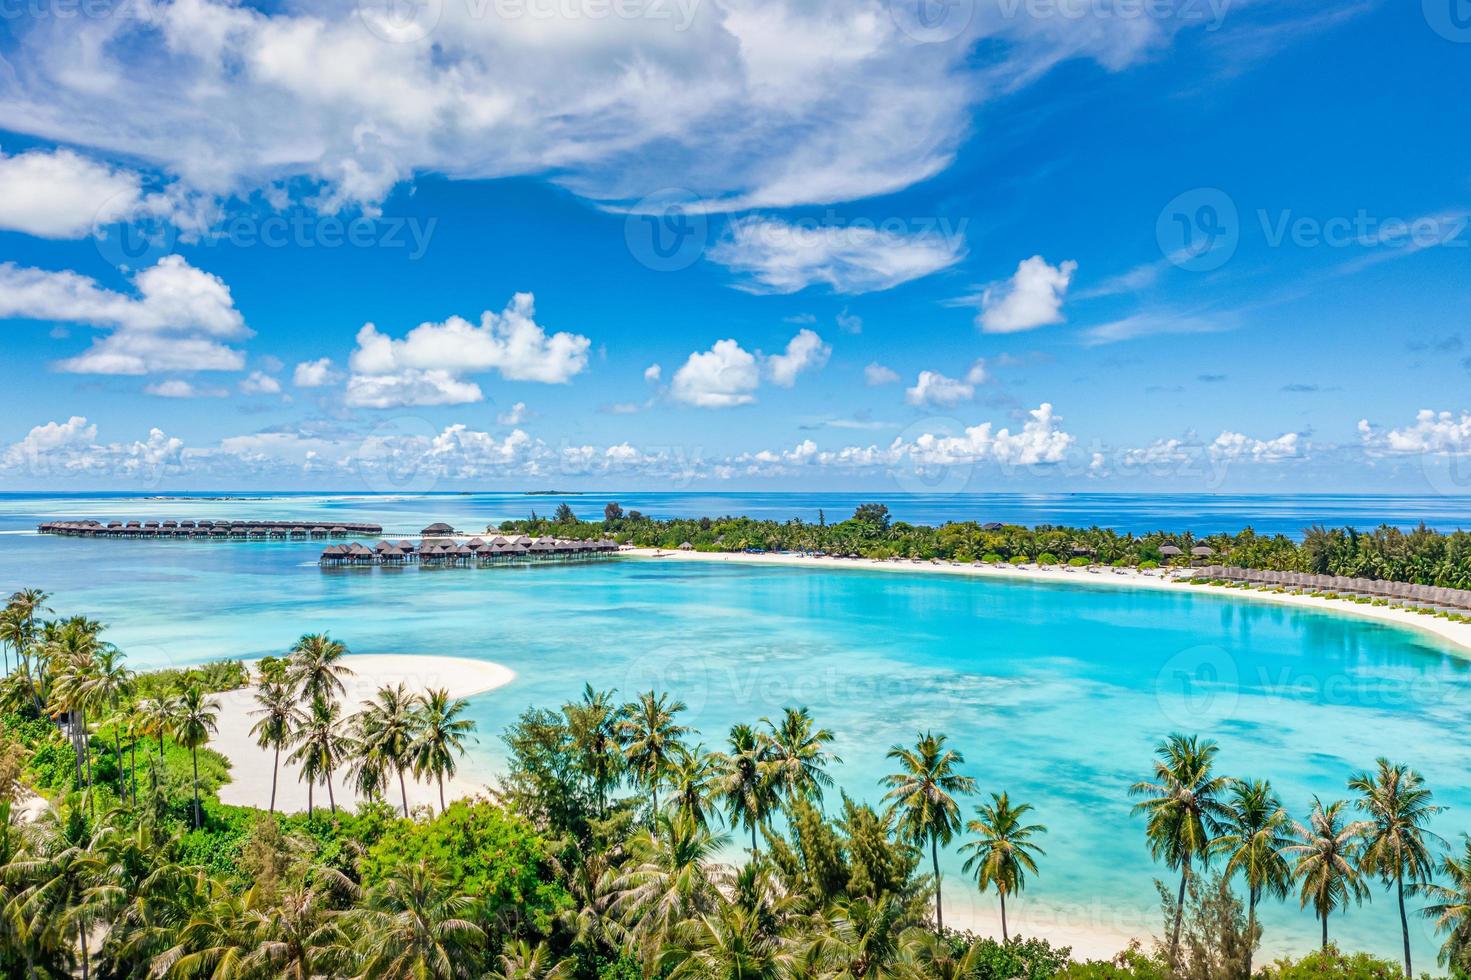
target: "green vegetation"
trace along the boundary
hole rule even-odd
[[[1239,533],[1201,536],[1163,531],[1139,535],[1098,528],[1034,527],[958,522],[931,528],[892,520],[884,504],[861,504],[850,519],[839,523],[782,522],[736,517],[659,520],[609,503],[602,521],[580,521],[568,510],[553,518],[503,522],[495,531],[587,539],[609,536],[635,546],[674,549],[688,541],[697,551],[785,551],[881,559],[908,559],[1056,564],[1060,562],[1148,568],[1188,564],[1193,547],[1211,547],[1220,561],[1243,567],[1390,580],[1471,590],[1471,532],[1444,534],[1422,527],[1408,531],[1386,526],[1367,533],[1346,529],[1307,528],[1300,543],[1282,535],[1264,536],[1247,527]],[[1180,556],[1160,552],[1170,545],[1181,550]]]
[[[409,810],[403,774],[434,781],[451,772],[473,730],[460,701],[384,688],[352,716],[342,715],[346,646],[315,633],[257,674],[254,736],[265,749],[297,753],[311,785],[328,789],[329,809],[289,815],[218,802],[228,764],[208,748],[216,712],[200,671],[133,677],[94,621],[43,621],[45,595],[20,592],[10,604],[26,628],[5,639],[10,660],[0,741],[0,976],[265,980],[351,977],[426,980],[642,980],[648,978],[975,980],[1352,980],[1411,976],[1407,915],[1422,914],[1445,939],[1440,965],[1461,978],[1471,960],[1471,838],[1447,855],[1429,826],[1440,811],[1417,772],[1385,760],[1347,780],[1348,801],[1314,802],[1306,825],[1292,822],[1268,782],[1222,776],[1214,742],[1175,734],[1160,744],[1149,776],[1132,787],[1145,843],[1162,866],[1180,877],[1161,888],[1161,941],[1151,950],[1135,945],[1110,961],[1075,961],[1068,949],[1009,932],[1005,908],[1030,880],[1050,873],[1034,808],[999,789],[982,796],[962,754],[939,732],[890,748],[880,807],[832,791],[833,735],[801,707],[731,728],[718,751],[705,750],[676,696],[648,690],[627,701],[590,687],[560,708],[530,708],[505,729],[506,773],[496,795]],[[1375,880],[1399,903],[1404,966],[1335,948],[1253,969],[1261,903],[1290,897],[1323,918],[1371,896]],[[1001,941],[944,927],[939,852],[955,845],[981,893],[995,892],[1004,923]],[[352,813],[334,806],[333,777],[347,778],[369,798]],[[33,787],[51,802],[33,822],[12,804]],[[725,827],[751,845],[739,859]]]

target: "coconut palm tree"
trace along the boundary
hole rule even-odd
[[[1428,822],[1443,809],[1432,803],[1432,794],[1419,773],[1402,764],[1395,764],[1382,757],[1377,760],[1375,773],[1360,773],[1349,780],[1348,789],[1360,793],[1355,806],[1369,817],[1372,827],[1366,831],[1361,854],[1361,870],[1367,874],[1377,874],[1385,884],[1395,886],[1401,925],[1405,976],[1413,977],[1405,895],[1406,880],[1413,887],[1428,881],[1434,874],[1435,863],[1426,842],[1445,844],[1443,840],[1427,829]]]
[[[111,644],[100,643],[95,654],[93,666],[84,683],[88,702],[100,710],[106,708],[116,713],[122,698],[132,693],[135,673],[123,666],[124,654]],[[121,726],[114,723],[113,728],[119,799],[124,797],[124,769],[121,750]]]
[[[1181,872],[1181,877],[1167,959],[1173,969],[1176,963],[1186,888],[1196,862],[1206,866],[1211,856],[1211,845],[1228,815],[1227,808],[1220,798],[1230,785],[1229,778],[1214,776],[1213,768],[1218,749],[1215,742],[1175,733],[1157,746],[1153,779],[1136,783],[1130,789],[1130,795],[1144,798],[1133,807],[1133,812],[1147,816],[1146,833],[1152,857]]]
[[[35,705],[38,711],[42,711],[46,699],[43,676],[38,687],[36,677],[32,672],[30,653],[37,637],[36,622],[38,615],[52,612],[45,604],[50,594],[38,589],[26,588],[13,593],[8,599],[7,610],[13,610],[17,618],[17,628],[12,635],[12,642],[15,647],[19,664],[33,688]]]
[[[760,738],[751,726],[742,723],[732,726],[728,736],[729,751],[718,758],[722,773],[717,784],[718,795],[730,819],[730,827],[743,827],[749,830],[753,861],[759,854],[756,834],[776,808],[776,789],[767,763],[763,756]]]
[[[300,714],[297,727],[292,736],[293,749],[287,760],[299,766],[299,778],[308,782],[309,817],[314,809],[313,791],[317,780],[322,780],[327,787],[332,814],[336,814],[332,775],[344,759],[349,740],[339,731],[341,719],[341,705],[334,699],[314,697],[308,710]]]
[[[723,905],[715,911],[680,922],[662,959],[670,980],[704,980],[711,978],[739,978],[743,980],[784,980],[791,976],[792,955],[783,939],[769,930],[761,915],[736,905]]]
[[[413,748],[418,738],[421,715],[416,711],[417,701],[401,683],[393,687],[380,688],[372,700],[365,703],[354,719],[356,752],[377,760],[381,765],[397,774],[401,790],[403,816],[408,817],[405,771],[413,765]]]
[[[286,892],[279,901],[264,908],[253,906],[246,912],[244,923],[251,938],[251,949],[244,959],[247,970],[260,971],[247,976],[268,976],[285,980],[307,980],[340,974],[338,970],[342,940],[341,917],[334,912],[328,889],[299,884]],[[346,879],[338,875],[339,882],[346,883]]]
[[[631,940],[637,941],[648,967],[657,955],[660,946],[669,940],[679,923],[714,911],[721,903],[722,874],[714,858],[729,838],[711,833],[684,816],[660,813],[656,814],[653,828],[639,832],[630,843],[631,859],[612,884],[616,895],[609,910],[629,927]]]
[[[658,694],[651,690],[641,695],[638,701],[625,706],[619,726],[619,733],[629,767],[652,797],[652,813],[659,813],[658,790],[670,770],[682,737],[690,732],[689,728],[675,722],[676,716],[688,708],[683,701],[671,700],[667,694]]]
[[[825,771],[828,764],[841,763],[842,759],[826,748],[835,737],[831,729],[815,729],[809,708],[787,708],[784,712],[779,725],[764,717],[760,721],[769,729],[762,737],[764,759],[779,790],[790,800],[803,797],[821,802],[823,790],[832,785],[832,777]]]
[[[100,916],[100,907],[93,897],[92,889],[103,872],[104,864],[92,851],[93,839],[86,817],[78,807],[63,807],[43,814],[36,829],[34,846],[24,855],[6,865],[6,876],[30,882],[12,898],[6,913],[24,923],[24,931],[43,945],[53,944],[70,952],[73,942],[80,951],[79,962],[84,980],[90,976],[91,957],[88,946],[88,934]]]
[[[1032,839],[1047,832],[1041,824],[1025,824],[1024,817],[1034,809],[1029,803],[1013,805],[1006,793],[991,794],[991,803],[975,806],[976,818],[967,823],[966,830],[976,838],[961,845],[960,851],[970,853],[963,866],[965,871],[974,873],[980,892],[984,892],[994,884],[1000,899],[1003,942],[1009,942],[1005,899],[1024,890],[1026,873],[1038,874],[1035,857],[1046,854]]]
[[[557,962],[549,948],[544,944],[532,945],[525,940],[518,940],[511,944],[498,956],[494,967],[486,976],[486,980],[554,980],[573,975],[573,961]]]
[[[607,792],[618,783],[625,764],[619,742],[620,714],[613,701],[614,691],[595,691],[590,684],[586,684],[581,700],[564,706],[564,713],[581,769],[598,801],[599,816],[606,815]]]
[[[1284,855],[1293,844],[1291,821],[1268,781],[1239,780],[1232,781],[1220,834],[1212,848],[1225,859],[1224,873],[1228,879],[1240,873],[1248,888],[1248,943],[1246,949],[1246,976],[1251,977],[1251,960],[1257,932],[1256,908],[1263,896],[1285,898],[1290,890],[1293,870]]]
[[[292,731],[299,723],[300,712],[290,689],[284,684],[263,680],[257,688],[255,699],[259,707],[251,711],[251,715],[258,718],[250,730],[260,748],[273,750],[272,786],[268,813],[274,813],[281,750],[289,743]]]
[[[466,896],[447,894],[445,881],[433,871],[425,860],[415,864],[396,868],[386,880],[368,893],[365,903],[344,917],[343,944],[359,965],[354,975],[361,978],[414,978],[418,980],[456,980],[478,976],[481,949],[485,940],[484,931],[469,918],[475,902]]]
[[[195,828],[202,826],[202,810],[199,800],[199,785],[197,752],[217,730],[218,704],[212,699],[207,698],[198,685],[191,685],[184,690],[177,700],[177,713],[173,719],[172,730],[174,737],[180,745],[190,751],[193,770],[193,820]]]
[[[303,701],[308,703],[318,698],[333,700],[345,694],[345,680],[355,673],[340,661],[348,652],[345,645],[324,633],[303,635],[292,648],[288,655],[287,684]]]
[[[960,751],[946,748],[947,737],[926,732],[919,736],[913,749],[894,744],[886,756],[900,765],[900,771],[882,778],[881,784],[889,788],[884,799],[890,802],[890,813],[898,818],[897,827],[902,837],[917,847],[929,844],[932,860],[937,934],[943,933],[943,921],[938,851],[941,844],[948,844],[960,826],[960,810],[954,796],[975,792],[975,780],[956,771],[965,761]]]
[[[446,777],[453,778],[457,771],[457,760],[465,751],[465,739],[472,738],[477,726],[475,721],[460,716],[468,709],[469,703],[466,699],[451,699],[446,689],[429,689],[419,701],[416,738],[410,748],[410,754],[416,778],[431,778],[437,782],[442,812],[446,809],[444,786]]]
[[[1422,915],[1433,920],[1437,933],[1446,933],[1447,937],[1439,952],[1438,963],[1449,970],[1453,976],[1463,976],[1471,972],[1471,835],[1462,834],[1462,856],[1447,855],[1441,860],[1440,873],[1447,883],[1428,882],[1417,885],[1415,892],[1429,897],[1430,903],[1420,911]]]
[[[1311,903],[1321,923],[1321,945],[1326,950],[1328,942],[1328,919],[1332,912],[1345,908],[1350,898],[1359,904],[1368,893],[1359,869],[1363,834],[1371,830],[1372,824],[1364,821],[1345,822],[1347,803],[1336,801],[1326,806],[1315,796],[1308,825],[1294,823],[1294,832],[1298,841],[1286,850],[1297,858],[1293,877],[1299,884],[1300,904],[1304,909]]]
[[[689,749],[680,745],[669,776],[672,808],[675,812],[688,818],[699,827],[708,827],[710,810],[718,814],[710,805],[723,772],[720,759],[713,754],[705,752],[701,744]]]
[[[159,755],[163,756],[165,736],[171,731],[174,717],[178,714],[177,696],[144,698],[138,704],[138,712],[142,721],[143,733],[157,737]]]

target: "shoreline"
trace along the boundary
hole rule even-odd
[[[432,687],[446,689],[452,698],[466,698],[511,684],[518,676],[511,669],[494,662],[451,656],[406,653],[402,654],[351,654],[341,659],[356,675],[345,680],[346,690],[342,699],[344,720],[381,687],[402,683],[415,694]],[[260,748],[249,733],[256,719],[249,713],[256,709],[253,686],[211,695],[219,707],[218,730],[208,745],[230,761],[230,779],[217,791],[221,803],[266,809],[270,806],[274,751]],[[298,768],[286,761],[287,752],[282,752],[276,798],[276,810],[289,813],[307,810],[308,787],[298,779]],[[446,803],[484,791],[486,783],[462,763],[461,772],[444,783]],[[437,784],[406,780],[409,809],[428,804],[438,813],[439,793]],[[339,808],[354,809],[361,797],[346,785],[345,772],[333,776],[333,791]],[[317,786],[313,801],[318,808],[330,805],[326,787]],[[397,806],[400,798],[391,786],[387,801]]]
[[[1004,565],[969,565],[925,561],[837,558],[790,554],[754,554],[727,552],[674,551],[646,548],[625,549],[620,554],[640,560],[721,561],[814,569],[946,575],[1003,580],[1057,583],[1076,587],[1137,588],[1193,593],[1272,603],[1332,614],[1348,615],[1384,624],[1420,631],[1454,648],[1456,654],[1471,660],[1471,623],[1460,623],[1414,612],[1395,606],[1375,606],[1338,599],[1198,584],[1178,580],[1161,569],[1154,573],[1098,566],[1090,570],[1058,566],[1046,568]]]

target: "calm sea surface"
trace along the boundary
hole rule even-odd
[[[528,704],[552,705],[575,695],[585,681],[629,694],[656,684],[682,696],[708,747],[717,747],[729,726],[803,703],[838,734],[839,783],[852,795],[876,801],[887,747],[931,728],[948,733],[985,791],[1003,789],[1034,804],[1049,830],[1042,873],[1029,887],[1021,916],[1121,932],[1154,927],[1157,901],[1140,821],[1130,816],[1126,786],[1147,774],[1151,747],[1168,731],[1190,730],[1219,740],[1225,772],[1272,779],[1299,820],[1315,794],[1338,799],[1349,773],[1384,753],[1420,767],[1448,809],[1435,828],[1449,840],[1471,829],[1471,740],[1465,726],[1471,691],[1469,663],[1426,635],[1347,618],[1213,596],[883,572],[814,571],[749,565],[626,560],[586,566],[472,570],[320,570],[314,560],[320,544],[93,541],[33,535],[26,530],[49,517],[288,517],[314,521],[366,519],[407,531],[439,518],[470,529],[558,501],[507,494],[388,498],[284,496],[225,502],[0,494],[0,590],[32,585],[51,591],[56,612],[99,617],[137,668],[282,652],[303,632],[329,630],[359,653],[433,653],[492,659],[517,671],[515,683],[472,700],[482,736],[470,769],[489,776],[502,758],[496,733]],[[1453,501],[1398,498],[967,497],[887,499],[898,517],[918,521],[960,518],[1102,524],[1139,530],[1157,528],[1293,530],[1309,522],[1462,524]],[[739,512],[775,517],[842,517],[859,498],[836,495],[620,495],[623,505],[658,515]],[[1333,920],[1334,934],[1386,955],[1396,952],[1397,926],[1390,898],[1376,885],[1374,903]],[[1292,903],[1265,909],[1268,949],[1306,949],[1315,943],[1316,925]],[[953,850],[948,859],[947,900],[956,915],[993,906],[966,891]],[[1411,923],[1421,967],[1430,968],[1436,943],[1418,919]],[[589,494],[567,499],[590,517],[605,500]]]

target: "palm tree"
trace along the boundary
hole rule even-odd
[[[495,966],[486,976],[485,980],[554,980],[571,975],[572,961],[554,962],[553,954],[545,944],[532,945],[525,940],[519,940],[508,946],[497,958]]]
[[[963,865],[966,872],[974,871],[979,889],[983,894],[991,884],[996,887],[1000,900],[1003,942],[1009,942],[1006,912],[1006,895],[1019,893],[1025,888],[1025,874],[1038,874],[1034,855],[1044,855],[1045,851],[1031,841],[1035,836],[1046,833],[1046,828],[1039,824],[1023,824],[1024,816],[1034,809],[1029,803],[1012,805],[1007,793],[991,794],[992,803],[978,805],[975,809],[978,818],[967,822],[966,830],[977,837],[963,844],[959,850],[972,852]]]
[[[1434,873],[1435,862],[1426,845],[1427,839],[1440,844],[1445,842],[1426,828],[1429,820],[1443,809],[1432,803],[1432,794],[1419,773],[1382,757],[1376,761],[1374,774],[1360,773],[1349,780],[1348,788],[1359,793],[1356,807],[1369,816],[1372,826],[1366,833],[1361,856],[1361,870],[1367,874],[1378,874],[1386,885],[1395,885],[1402,932],[1405,977],[1413,977],[1407,915],[1405,907],[1405,885],[1407,878],[1413,887],[1428,881]]]
[[[1448,855],[1444,857],[1439,870],[1449,884],[1431,882],[1418,885],[1415,892],[1429,896],[1430,902],[1420,913],[1427,918],[1433,919],[1437,933],[1447,933],[1447,939],[1439,951],[1438,964],[1448,968],[1453,976],[1464,976],[1471,967],[1471,835],[1462,834],[1462,856]]]
[[[299,778],[308,781],[308,811],[310,817],[314,808],[313,792],[316,782],[320,779],[326,783],[332,814],[336,813],[332,777],[334,771],[343,761],[348,741],[339,731],[341,707],[335,699],[329,700],[323,697],[315,697],[311,702],[309,710],[300,714],[298,726],[292,736],[293,749],[287,760],[300,766]]]
[[[1292,869],[1284,855],[1293,843],[1291,822],[1269,782],[1237,779],[1232,784],[1220,835],[1212,847],[1226,859],[1225,874],[1228,879],[1240,872],[1248,887],[1248,943],[1246,949],[1246,976],[1251,977],[1251,959],[1258,929],[1255,911],[1263,896],[1285,898],[1290,889]]]
[[[178,712],[177,697],[153,697],[141,700],[138,705],[138,712],[142,721],[143,733],[157,737],[159,756],[163,755],[165,735],[172,729],[173,719]]]
[[[344,943],[361,964],[356,976],[363,978],[414,978],[418,980],[454,980],[476,976],[485,933],[469,918],[475,902],[466,896],[445,894],[445,883],[424,860],[412,865],[396,867],[390,877],[368,893],[365,904],[345,917]]]
[[[803,796],[821,802],[823,789],[832,785],[832,777],[825,771],[829,763],[841,763],[842,759],[825,748],[834,740],[834,732],[825,728],[815,730],[809,708],[785,709],[779,726],[766,717],[760,720],[769,728],[763,737],[763,754],[777,785],[790,801]]]
[[[475,720],[459,717],[468,709],[469,703],[466,699],[451,699],[446,689],[429,689],[419,702],[418,735],[410,749],[410,753],[416,778],[432,778],[437,781],[442,813],[446,808],[444,785],[446,777],[453,778],[457,771],[457,759],[465,753],[465,738],[471,738],[477,726]]]
[[[250,734],[255,737],[260,748],[269,748],[274,750],[271,794],[269,812],[274,814],[281,749],[289,742],[292,730],[298,722],[299,710],[296,706],[295,699],[289,688],[283,684],[262,680],[254,697],[260,707],[251,711],[251,715],[260,718],[252,726]]]
[[[1293,876],[1300,884],[1300,905],[1305,908],[1311,903],[1321,923],[1322,947],[1326,950],[1328,941],[1328,919],[1332,912],[1345,907],[1351,898],[1359,904],[1368,893],[1359,870],[1361,836],[1373,827],[1369,822],[1343,823],[1347,803],[1336,801],[1325,807],[1315,796],[1308,826],[1294,823],[1294,832],[1299,842],[1286,849],[1298,857]]]
[[[9,597],[7,609],[13,609],[17,615],[19,627],[13,638],[21,668],[32,688],[35,706],[38,712],[43,711],[46,699],[44,669],[35,671],[41,675],[39,686],[32,672],[30,653],[36,638],[36,619],[38,614],[52,612],[45,604],[49,594],[35,588],[25,588],[14,593]]]
[[[172,731],[179,744],[190,751],[193,770],[193,815],[195,828],[202,826],[202,811],[199,799],[199,785],[197,756],[198,748],[207,743],[211,734],[217,731],[218,704],[214,700],[207,698],[197,685],[190,685],[180,696],[177,703],[177,714],[173,721]]]
[[[598,802],[598,816],[606,815],[607,791],[618,783],[624,762],[619,743],[619,713],[612,700],[614,691],[596,691],[586,683],[581,701],[563,706],[564,713],[581,768]]]
[[[333,959],[340,949],[342,938],[339,917],[334,911],[325,889],[300,884],[285,893],[279,901],[266,908],[251,907],[246,914],[245,924],[250,934],[252,948],[245,958],[245,965],[258,973],[248,975],[268,976],[285,980],[310,980],[335,974]]]
[[[681,922],[674,931],[673,940],[662,959],[669,967],[666,975],[672,980],[706,980],[710,978],[738,978],[742,980],[785,980],[792,975],[793,958],[782,938],[769,929],[761,914],[735,905],[724,905],[714,912]]]
[[[658,789],[670,770],[680,739],[691,730],[675,722],[675,716],[687,709],[685,703],[651,691],[641,694],[637,702],[624,706],[624,716],[619,725],[619,732],[628,764],[641,782],[651,792],[653,813],[659,813]]]
[[[723,772],[718,784],[718,794],[730,818],[730,827],[747,827],[751,836],[751,848],[753,860],[759,855],[757,833],[776,807],[776,791],[767,762],[763,757],[759,736],[750,725],[736,723],[728,734],[729,752],[719,757]]]
[[[1133,807],[1133,813],[1147,815],[1146,833],[1152,857],[1165,862],[1167,867],[1180,870],[1181,877],[1168,955],[1171,968],[1175,967],[1183,915],[1185,892],[1195,862],[1207,864],[1211,855],[1210,848],[1228,814],[1226,806],[1218,799],[1230,784],[1229,778],[1213,776],[1213,767],[1218,748],[1216,742],[1176,733],[1157,746],[1153,781],[1140,781],[1130,788],[1130,795],[1145,798]]]
[[[386,770],[390,769],[397,773],[400,784],[404,818],[408,816],[406,788],[404,773],[413,764],[413,747],[418,739],[421,717],[416,710],[417,700],[401,683],[396,686],[380,688],[372,701],[366,702],[355,718],[356,752],[378,761]]]
[[[721,905],[721,873],[714,859],[728,840],[724,835],[714,835],[684,816],[657,813],[653,828],[641,832],[630,842],[631,859],[612,884],[617,895],[609,910],[629,925],[632,939],[637,939],[649,966],[662,944],[670,938],[679,923],[713,911]]]
[[[85,687],[88,701],[99,708],[106,707],[116,712],[121,699],[132,692],[135,674],[121,664],[125,656],[111,644],[100,644],[94,660],[93,668],[85,682]],[[123,781],[124,771],[121,749],[120,726],[114,723],[113,727],[115,756],[118,775],[118,798],[123,798],[125,794]]]
[[[344,644],[324,634],[304,634],[290,650],[287,671],[287,685],[296,692],[304,703],[318,698],[334,699],[345,694],[345,678],[353,676],[354,672],[339,661],[349,652]]]
[[[890,801],[890,813],[897,816],[899,833],[910,843],[919,846],[929,842],[932,859],[937,934],[943,933],[941,878],[938,862],[939,845],[949,843],[960,826],[960,811],[954,796],[975,792],[975,779],[956,773],[957,767],[964,764],[964,757],[959,751],[945,748],[947,737],[926,732],[920,735],[914,748],[893,745],[886,757],[899,763],[901,771],[882,778],[881,784],[889,788],[883,799]]]
[[[99,916],[99,907],[90,892],[103,870],[103,864],[92,852],[92,838],[86,817],[78,808],[65,807],[43,815],[37,831],[37,842],[30,854],[10,862],[6,867],[6,875],[31,882],[12,899],[6,915],[15,915],[23,923],[25,932],[44,941],[53,936],[61,941],[56,944],[69,949],[73,941],[79,947],[82,978],[89,978],[91,957],[88,948],[88,934]]]
[[[722,766],[718,757],[703,750],[703,746],[697,745],[692,748],[680,746],[669,777],[674,811],[685,816],[698,826],[708,827],[710,803],[722,774]]]
[[[101,625],[78,619],[60,625],[47,645],[56,678],[50,696],[53,711],[66,716],[70,721],[68,728],[76,758],[77,782],[81,784],[84,769],[86,786],[92,786],[88,710],[96,704],[98,660],[104,646],[97,638]]]

